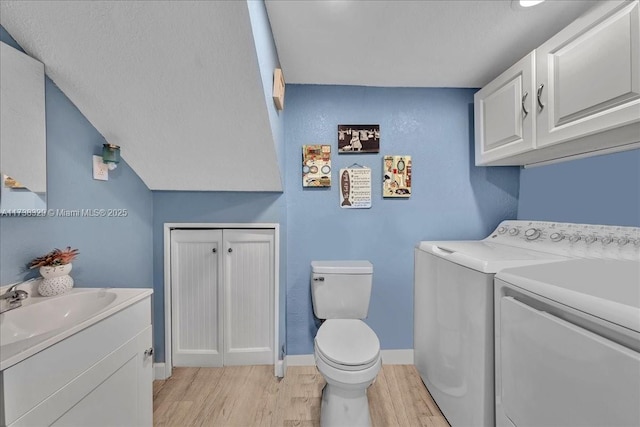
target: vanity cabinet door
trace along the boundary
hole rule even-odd
[[[534,89],[534,72],[535,51],[525,57],[479,91],[474,96],[475,120],[475,165],[501,164],[498,160],[535,149],[535,110],[533,102],[535,98]]]
[[[537,72],[537,92],[539,96],[537,123],[537,147],[543,147],[613,129],[640,121],[640,17],[638,1],[606,1],[599,5],[554,36],[536,50]],[[603,136],[600,147],[585,147],[585,149],[602,148],[612,144]]]
[[[129,351],[122,364],[116,368],[114,372],[109,374],[105,380],[72,407],[51,425],[57,427],[70,426],[101,426],[105,427],[114,426],[148,427],[152,426],[153,399],[151,367],[151,358],[145,355],[144,351],[151,347],[151,325],[130,342]]]
[[[12,427],[49,425],[62,426],[152,426],[152,357],[144,352],[152,346],[151,309],[150,296],[146,298],[43,350],[2,372],[0,378],[0,398],[0,426],[8,425]]]

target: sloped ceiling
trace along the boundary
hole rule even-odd
[[[123,157],[151,190],[282,191],[281,178],[260,75],[247,4],[241,1],[6,1],[0,2],[0,23],[29,54],[45,64],[47,74],[110,143],[121,145]]]
[[[514,63],[544,42],[595,4],[593,0],[549,0],[532,8],[520,8],[510,0],[335,0],[331,1],[267,0],[266,4],[280,60],[287,83],[356,85],[410,87],[482,87]]]
[[[110,143],[121,145],[124,159],[152,190],[199,190],[282,191],[281,180],[265,98],[246,1],[22,1],[0,0],[0,22],[27,52],[45,64],[47,75],[54,81]],[[325,0],[321,1],[267,0],[266,7],[287,83],[438,87],[481,87],[593,5],[593,0],[548,0],[536,8],[517,10],[510,0],[447,1],[443,0]]]

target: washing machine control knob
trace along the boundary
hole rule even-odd
[[[513,236],[514,236],[518,235],[519,231],[520,230],[516,228],[512,228],[509,230],[509,234]]]
[[[541,233],[540,230],[533,228],[531,228],[525,231],[525,236],[527,240],[534,240],[540,237]]]
[[[612,243],[613,239],[611,236],[605,236],[607,237],[603,237],[602,240],[601,240],[604,245],[607,245]]]
[[[619,246],[623,246],[629,243],[629,239],[626,237],[620,237],[618,240],[618,244]]]
[[[585,240],[586,244],[590,244],[596,241],[597,240],[597,236],[595,235],[590,235],[585,238]]]
[[[507,227],[503,226],[501,227],[499,227],[497,231],[498,231],[499,234],[503,234],[507,232]]]
[[[582,239],[581,235],[577,234],[575,234],[571,236],[569,240],[570,240],[571,243],[575,243]]]
[[[550,236],[551,241],[556,242],[558,242],[564,239],[566,237],[562,234],[557,232],[556,233],[552,233]]]

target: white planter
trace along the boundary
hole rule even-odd
[[[48,297],[62,294],[72,289],[74,284],[73,278],[69,274],[72,269],[72,264],[71,263],[59,266],[50,266],[40,267],[39,271],[44,279],[38,286],[38,292],[43,296]]]

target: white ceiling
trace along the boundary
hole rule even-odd
[[[522,9],[513,6],[511,0],[439,0],[435,1],[403,0],[335,0],[329,1],[267,0],[266,4],[279,56],[286,81],[290,83],[412,87],[482,87],[511,65],[541,44],[593,5],[596,1],[576,0],[549,0],[535,7]]]
[[[123,157],[151,190],[206,190],[281,191],[280,173],[263,90],[247,4],[240,1],[201,1],[197,2],[153,1],[4,1],[0,2],[0,23],[30,55],[44,63],[47,74],[110,143],[121,145]]]
[[[281,191],[281,178],[265,99],[247,5],[245,1],[24,1],[0,0],[0,23],[30,55],[45,63],[47,74],[110,143],[121,145],[124,158],[151,190],[191,190]],[[514,10],[510,0],[447,1],[335,0],[315,1],[267,0],[267,8],[285,78],[290,83],[436,87],[481,87],[594,4],[584,0],[550,0],[530,10]]]

